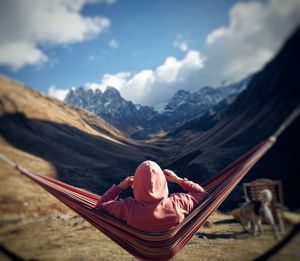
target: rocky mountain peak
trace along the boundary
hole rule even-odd
[[[132,135],[137,131],[139,132],[138,137],[143,138],[143,134],[140,133],[149,128],[153,131],[164,131],[182,124],[198,115],[202,112],[210,108],[229,96],[240,92],[246,88],[245,80],[239,83],[218,88],[214,88],[207,86],[201,88],[197,91],[191,92],[184,90],[178,90],[166,105],[160,111],[155,111],[153,107],[145,106],[139,104],[135,104],[130,101],[125,100],[117,89],[109,85],[103,93],[98,89],[94,91],[83,87],[71,90],[66,97],[65,101],[75,106],[83,108],[103,118],[124,132]],[[149,130],[146,130],[148,135]]]
[[[103,95],[107,97],[121,97],[121,95],[119,91],[115,88],[111,86],[108,86],[104,92]]]

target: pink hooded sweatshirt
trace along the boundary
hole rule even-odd
[[[166,178],[160,167],[154,161],[146,161],[139,165],[135,172],[133,184],[134,199],[130,197],[121,201],[116,199],[123,190],[114,185],[100,198],[96,205],[96,209],[103,210],[117,218],[124,221],[129,225],[142,231],[155,232],[165,231],[175,226],[184,220],[184,219],[193,208],[203,201],[208,193],[199,185],[187,180],[182,180],[179,185],[188,193],[176,193],[169,195]]]

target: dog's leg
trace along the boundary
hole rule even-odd
[[[258,227],[257,222],[254,222],[254,236],[257,236],[258,234]]]
[[[251,229],[251,222],[249,219],[246,225],[246,229],[249,233]]]
[[[258,221],[259,235],[262,235],[263,233],[262,221],[260,217]]]
[[[249,221],[242,220],[244,221],[242,222],[241,223],[242,227],[243,225],[244,231],[245,229],[248,233],[249,231]]]
[[[251,225],[249,219],[248,221],[244,221],[242,224],[243,228],[246,230],[244,231],[250,232]]]
[[[250,234],[256,236],[257,232],[257,226],[255,221],[252,217],[251,222]]]
[[[250,223],[249,214],[247,212],[248,204],[246,203],[245,205],[245,202],[241,208],[240,213],[240,220],[241,224],[245,230],[245,231],[250,232],[250,226],[251,228]]]
[[[272,226],[274,235],[277,240],[279,237],[279,236],[276,224],[275,223],[274,218],[270,209],[267,204],[265,204],[263,205],[264,213],[268,221]]]

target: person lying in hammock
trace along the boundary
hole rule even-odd
[[[148,160],[140,164],[136,170],[134,176],[130,176],[124,179],[120,184],[112,186],[97,202],[96,209],[104,211],[125,222],[129,225],[140,230],[148,232],[160,232],[168,230],[183,221],[186,216],[192,211],[194,207],[201,203],[205,199],[208,194],[200,185],[179,177],[173,171],[165,169],[163,172],[157,163]],[[167,180],[176,183],[188,193],[176,193],[169,195]],[[134,198],[129,197],[121,201],[117,199],[120,193],[131,186],[133,187]]]

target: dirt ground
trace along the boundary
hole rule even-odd
[[[29,260],[137,260],[99,232],[80,217],[70,212],[65,214],[50,216],[2,216],[0,220],[0,241],[2,246],[23,258]],[[230,215],[215,213],[209,220],[210,226],[200,229],[183,249],[173,260],[251,260],[263,253],[271,247],[277,242],[273,237],[272,231],[269,226],[265,225],[265,233],[259,237],[252,237],[245,233],[239,223],[235,222]],[[290,244],[270,260],[300,260],[300,254],[298,249],[300,244],[300,235],[298,235]],[[11,260],[1,252],[0,260]]]

